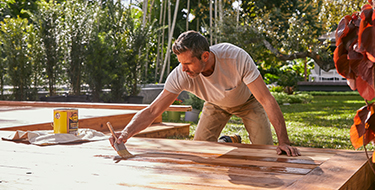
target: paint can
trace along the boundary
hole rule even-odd
[[[65,133],[77,135],[78,133],[78,109],[69,108],[65,108],[63,109],[55,109],[54,112],[54,124],[53,122],[54,133]]]

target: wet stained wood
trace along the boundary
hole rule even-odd
[[[354,151],[323,149],[299,148],[303,156],[297,157],[288,157],[284,155],[276,155],[275,146],[237,144],[165,139],[143,138],[136,137],[129,139],[126,145],[128,149],[135,157],[127,159],[119,159],[107,140],[80,144],[47,146],[43,147],[6,141],[0,141],[0,181],[0,189],[50,189],[58,186],[64,189],[169,189],[296,189],[353,189],[355,183],[362,183],[362,180],[374,181],[374,177],[361,167],[367,165],[366,158],[363,152]],[[12,133],[8,131],[0,131],[0,136],[6,136]],[[364,179],[363,176],[371,176]],[[366,189],[365,185],[360,189]]]

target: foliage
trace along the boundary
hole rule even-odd
[[[203,108],[204,103],[205,101],[199,98],[193,94],[191,93],[189,93],[189,99],[186,99],[185,101],[185,105],[191,105],[193,109],[202,110]]]
[[[144,13],[136,8],[122,7],[119,1],[93,1],[58,0],[54,1],[39,0],[25,1],[5,0],[0,2],[0,20],[6,17],[15,18],[19,16],[28,19],[38,33],[35,37],[41,39],[33,44],[39,44],[39,50],[30,51],[35,62],[41,62],[40,73],[33,73],[32,81],[50,91],[50,96],[56,93],[56,87],[60,84],[69,84],[72,89],[72,93],[79,94],[83,85],[88,84],[92,93],[97,101],[102,98],[102,89],[111,89],[112,95],[108,98],[114,101],[121,101],[125,95],[135,95],[139,89],[139,84],[154,81],[158,74],[157,56],[165,55],[166,49],[167,35],[155,34],[155,28],[161,28],[160,33],[167,28],[168,18],[163,26],[162,21],[153,22],[161,16],[169,16],[161,10],[161,5],[164,1],[149,1],[145,26],[142,21]],[[341,1],[325,0],[321,1],[301,0],[275,1],[268,0],[252,1],[242,1],[237,22],[237,9],[232,4],[238,1],[230,0],[222,1],[223,9],[223,20],[215,18],[213,27],[209,29],[209,1],[205,0],[190,1],[190,13],[195,16],[189,23],[189,29],[197,30],[203,33],[208,39],[212,36],[220,42],[231,42],[243,48],[250,54],[261,69],[269,72],[272,68],[278,71],[262,73],[268,83],[278,82],[285,83],[301,79],[302,75],[300,68],[287,68],[292,70],[281,71],[284,65],[290,65],[286,60],[292,60],[299,65],[308,56],[315,60],[318,55],[323,61],[329,58],[328,43],[323,43],[317,39],[322,35],[335,28],[335,20],[346,11],[354,10],[365,0]],[[187,17],[185,9],[187,0],[181,0],[178,8],[176,28],[173,35],[174,39],[182,32],[186,30],[185,26]],[[162,53],[157,53],[156,42],[157,37],[164,37]],[[169,69],[173,69],[178,63],[176,56],[172,55]],[[170,5],[166,4],[166,13],[175,9],[176,1],[171,1]],[[133,7],[141,6],[143,2],[133,1]],[[3,61],[3,71],[8,68],[8,62]],[[6,73],[3,77],[6,82],[10,76]],[[333,9],[336,7],[345,7],[345,9]],[[39,81],[35,81],[38,75]],[[150,74],[155,72],[154,77]]]
[[[284,90],[285,89],[281,86],[273,86],[269,89],[271,93],[272,92],[283,92]]]
[[[16,100],[24,100],[28,99],[31,92],[30,90],[32,70],[32,65],[31,61],[30,50],[33,48],[29,42],[29,41],[33,34],[33,27],[30,25],[28,25],[28,20],[17,17],[16,19],[12,18],[4,19],[4,21],[0,23],[0,42],[6,57],[7,71],[11,79],[10,82],[13,87],[13,95]]]
[[[174,105],[183,105],[183,104],[182,100],[178,99],[177,99],[171,104]]]
[[[286,64],[286,60],[293,60],[303,58],[312,58],[323,70],[327,71],[334,68],[334,63],[332,60],[332,54],[333,50],[330,46],[330,39],[322,39],[321,37],[330,33],[336,26],[333,21],[341,17],[342,13],[346,11],[355,9],[359,4],[363,4],[363,0],[356,0],[352,1],[346,0],[342,1],[326,0],[321,1],[303,0],[273,1],[275,0],[262,0],[258,1],[246,1],[241,4],[240,18],[238,22],[235,11],[227,8],[223,22],[220,28],[221,41],[231,42],[243,48],[250,53],[256,62],[265,69],[272,67],[279,67]],[[345,9],[337,9],[337,7],[345,7]]]
[[[356,149],[362,146],[366,146],[369,142],[373,142],[375,137],[375,108],[373,103],[367,103],[375,97],[374,81],[375,73],[375,69],[374,65],[375,61],[375,45],[374,41],[375,37],[375,21],[374,6],[372,0],[369,0],[369,4],[363,6],[360,13],[356,12],[351,15],[346,15],[339,23],[336,32],[336,45],[337,47],[334,54],[334,59],[338,73],[347,79],[348,79],[350,87],[354,90],[357,89],[359,93],[366,101],[366,105],[358,110],[354,118],[354,123],[351,128],[350,132],[351,142]]]
[[[96,14],[94,14],[96,8],[87,1],[82,0],[76,1],[69,0],[62,4],[63,8],[62,10],[64,13],[64,21],[62,27],[63,27],[64,35],[62,43],[65,57],[64,60],[67,65],[70,84],[71,84],[73,93],[75,95],[80,95],[80,90],[82,81],[82,77],[84,69],[84,64],[86,61],[85,52],[87,49],[88,44],[90,35],[89,35],[92,31],[95,18]]]
[[[360,94],[356,91],[341,91],[343,92],[337,91],[328,92],[326,91],[302,91],[304,92],[299,92],[299,93],[312,95],[313,96],[355,96]]]
[[[0,17],[0,21],[3,21],[4,17],[14,18],[18,18],[17,17],[29,19],[30,18],[30,14],[28,12],[24,12],[25,10],[32,11],[37,10],[37,1],[39,0],[2,0],[0,3],[0,11],[1,9]]]
[[[42,0],[37,3],[39,9],[30,14],[31,18],[34,22],[40,37],[40,50],[35,52],[35,54],[41,54],[42,58],[40,62],[43,66],[45,72],[38,73],[44,78],[47,78],[48,82],[49,95],[52,96],[56,94],[55,86],[57,81],[61,81],[61,76],[63,72],[63,67],[61,58],[62,54],[62,49],[59,45],[59,40],[63,39],[61,33],[62,33],[61,26],[59,26],[59,23],[62,19],[62,12],[61,14],[62,6],[53,1],[47,2]]]
[[[140,82],[141,77],[138,76],[145,67],[145,64],[147,64],[146,56],[150,48],[147,43],[151,42],[150,38],[154,32],[153,23],[148,23],[144,25],[141,24],[141,15],[139,11],[133,10],[132,14],[127,17],[126,24],[127,34],[126,38],[128,46],[127,54],[128,56],[128,66],[130,71],[126,81],[128,82],[126,84],[129,88],[126,94],[133,95],[138,95],[139,91],[137,86]]]
[[[313,100],[313,96],[308,94],[292,94],[292,95],[284,93],[285,92],[271,92],[271,93],[275,98],[278,104],[281,105],[285,103],[291,103],[289,104],[298,103],[308,103],[312,101]]]
[[[304,80],[305,70],[305,66],[304,62],[306,61],[300,59],[296,59],[296,60],[286,62],[289,64],[281,66],[271,67],[268,69],[264,69],[260,66],[258,66],[259,69],[263,77],[266,84],[270,84],[277,83],[277,85],[284,87],[296,87],[298,82]],[[310,68],[311,70],[314,62],[310,59],[306,64],[307,76],[310,72]]]
[[[351,16],[347,15],[340,22],[336,32],[336,43],[337,47],[334,54],[334,59],[338,73],[347,79],[355,81],[355,88],[357,88],[361,96],[367,100],[372,100],[375,96],[374,82],[373,79],[374,75],[375,49],[375,44],[373,40],[375,37],[375,19],[372,17],[373,9],[371,5],[367,4],[362,7],[361,13],[355,13]]]
[[[319,37],[327,31],[323,30],[325,22],[319,21],[318,16],[319,15],[321,3],[307,0],[299,0],[279,1],[263,0],[261,1],[253,1],[247,2],[242,5],[243,9],[243,25],[258,33],[255,39],[257,43],[264,46],[270,54],[274,54],[269,58],[262,56],[261,60],[267,65],[271,65],[275,63],[271,61],[276,57],[279,60],[283,61],[309,57],[315,60],[320,65],[325,64],[329,65],[330,58],[329,51],[327,51],[327,44],[320,44]],[[253,55],[257,59],[259,59],[257,55]],[[330,67],[333,68],[333,61]]]

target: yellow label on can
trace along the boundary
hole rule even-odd
[[[78,129],[78,110],[76,109],[58,109],[54,110],[54,133],[67,133],[77,135]]]

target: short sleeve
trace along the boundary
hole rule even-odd
[[[260,73],[258,69],[253,60],[249,54],[243,50],[241,50],[239,54],[239,64],[238,62],[239,73],[241,74],[243,82],[247,85],[249,84],[259,77]]]

